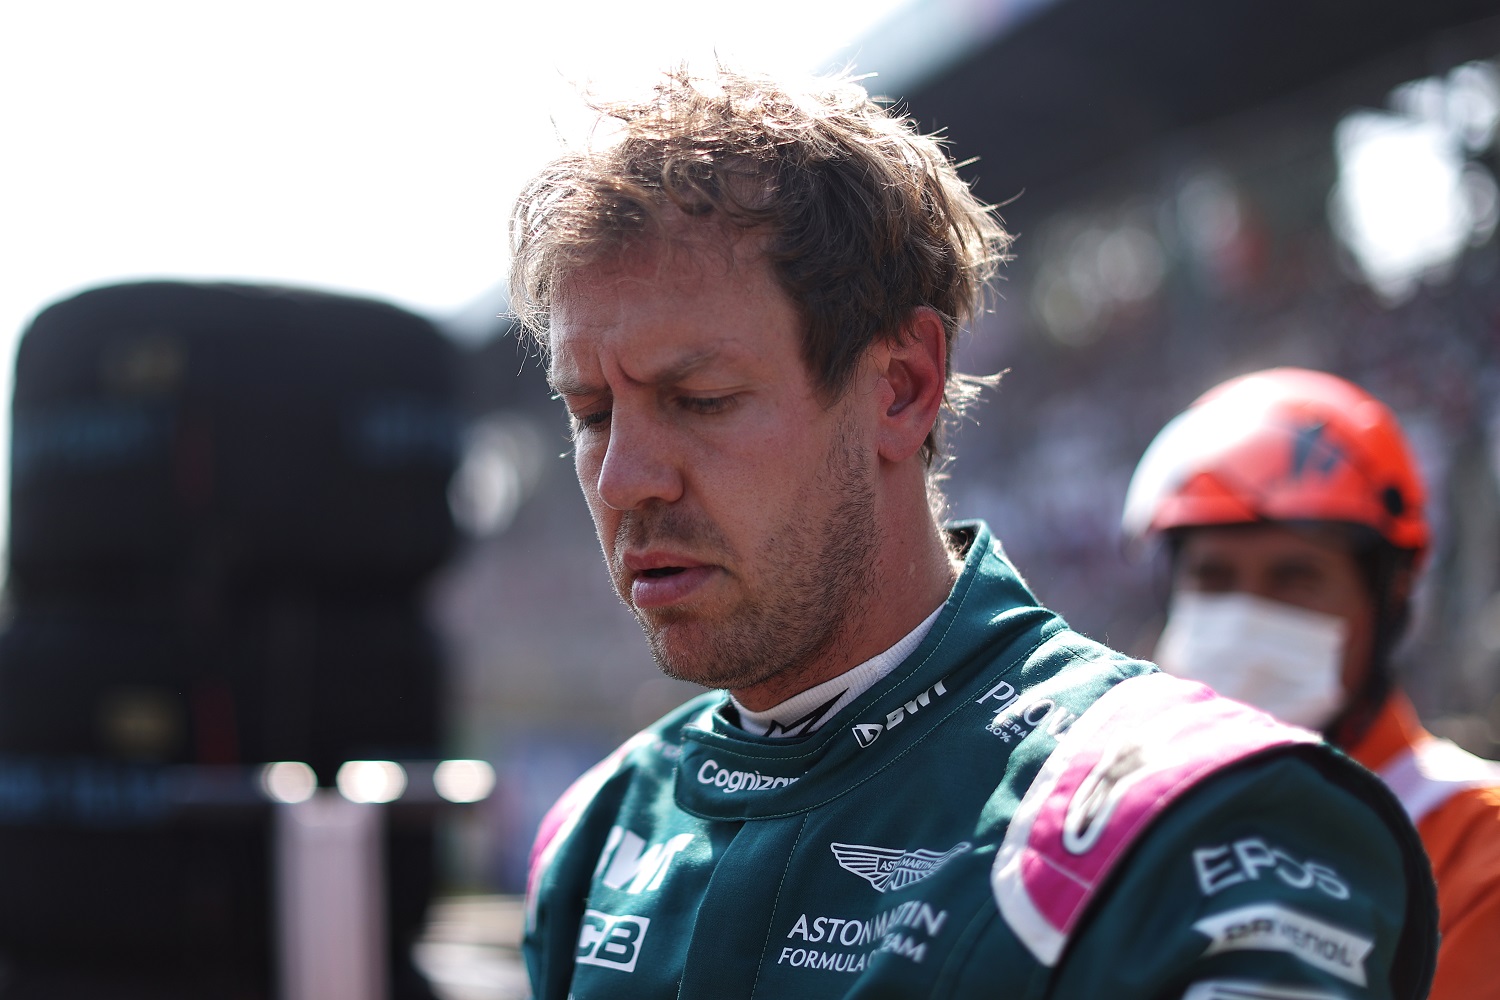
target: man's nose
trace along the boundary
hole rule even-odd
[[[597,476],[597,489],[600,500],[609,507],[618,510],[632,510],[649,501],[673,502],[681,497],[683,489],[680,448],[675,446],[669,432],[643,414],[636,414],[617,406],[612,416],[608,443]]]

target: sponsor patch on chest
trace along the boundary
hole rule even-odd
[[[962,842],[943,852],[921,849],[911,851],[864,845],[831,843],[830,847],[842,868],[866,880],[879,892],[898,890],[930,876],[949,860],[970,850],[971,844]]]
[[[611,829],[596,866],[595,875],[605,886],[635,894],[659,889],[675,857],[688,847],[694,839],[692,834],[678,834],[660,843],[649,843],[643,838],[619,825]]]
[[[1078,716],[1052,698],[1041,694],[1020,692],[1010,682],[1002,681],[989,689],[975,703],[991,708],[996,713],[985,728],[987,732],[1008,744],[1019,742],[1034,731],[1040,729],[1057,739],[1065,734]]]
[[[869,961],[879,955],[890,955],[918,964],[926,960],[929,950],[948,924],[948,912],[920,900],[909,900],[869,918],[861,919],[800,913],[785,938],[789,943],[781,948],[776,964],[798,969],[854,973],[863,972]]]
[[[575,958],[578,963],[601,967],[627,973],[634,971],[650,922],[650,918],[633,915],[614,915],[595,910],[586,910],[581,923]]]

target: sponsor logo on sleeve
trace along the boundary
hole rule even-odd
[[[1194,983],[1184,994],[1182,1000],[1343,1000],[1345,995],[1321,989],[1244,980],[1213,980]]]
[[[1024,696],[1010,682],[1000,681],[975,702],[980,705],[989,705],[996,713],[986,727],[986,731],[1008,744],[1018,742],[1039,728],[1055,738],[1060,738],[1077,719],[1077,715],[1046,696]]]
[[[1231,886],[1260,879],[1263,874],[1272,873],[1283,883],[1295,889],[1315,888],[1324,894],[1339,900],[1348,900],[1351,895],[1346,883],[1332,868],[1312,860],[1299,861],[1281,848],[1269,845],[1259,837],[1240,839],[1228,844],[1199,848],[1191,854],[1200,889],[1204,896],[1211,896]]]
[[[784,787],[796,782],[799,777],[772,776],[756,771],[734,770],[722,767],[716,760],[708,759],[700,767],[696,773],[697,780],[700,784],[717,787],[722,793],[731,794],[748,791],[761,791]]]
[[[581,924],[576,953],[576,961],[581,964],[593,965],[628,973],[633,972],[650,922],[649,918],[632,915],[613,915],[594,910],[586,910]]]
[[[1244,950],[1277,951],[1293,955],[1307,964],[1359,986],[1367,985],[1364,961],[1373,948],[1374,941],[1275,903],[1263,903],[1243,907],[1208,917],[1195,923],[1192,928],[1211,939],[1205,955]]]
[[[1085,854],[1095,846],[1107,828],[1111,816],[1135,783],[1155,770],[1153,749],[1145,743],[1122,744],[1116,742],[1104,752],[1098,762],[1084,778],[1068,803],[1064,816],[1062,842],[1065,849],[1075,856]]]
[[[831,843],[830,847],[842,868],[866,880],[879,892],[898,890],[930,876],[949,860],[970,850],[971,843],[962,842],[944,852],[939,852],[923,849],[908,851],[864,845]]]
[[[861,748],[868,748],[885,731],[895,729],[911,716],[915,715],[931,704],[934,699],[942,697],[948,693],[943,681],[939,681],[912,699],[903,703],[887,714],[883,723],[856,724],[852,728],[852,732]]]
[[[1116,811],[1142,781],[1160,774],[1179,760],[1166,733],[1134,734],[1112,740],[1083,779],[1068,802],[1063,818],[1061,842],[1065,850],[1076,857],[1086,854],[1098,845]],[[1138,794],[1134,799],[1138,809],[1142,800]],[[1156,800],[1153,793],[1149,801]]]
[[[662,843],[648,843],[645,839],[622,827],[616,825],[610,831],[596,867],[595,875],[605,886],[635,894],[659,889],[674,858],[691,843],[694,835],[685,833],[674,836]]]

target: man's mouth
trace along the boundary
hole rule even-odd
[[[678,605],[695,598],[716,575],[716,570],[709,565],[691,564],[687,565],[668,565],[645,568],[635,571],[630,588],[630,603],[639,610],[656,609]]]

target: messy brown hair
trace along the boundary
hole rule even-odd
[[[983,382],[952,371],[955,334],[972,316],[1010,238],[992,209],[978,200],[958,175],[939,138],[922,134],[912,119],[883,108],[849,75],[817,79],[800,86],[720,67],[704,76],[684,66],[668,71],[645,99],[594,102],[594,108],[619,131],[603,146],[566,154],[545,167],[522,192],[511,217],[511,309],[545,351],[552,298],[568,275],[616,257],[643,244],[670,241],[685,217],[756,235],[775,276],[804,319],[803,358],[816,384],[830,401],[844,393],[865,350],[883,338],[897,338],[914,308],[929,307],[943,318],[949,352],[945,404],[957,413]],[[941,453],[937,426],[922,449],[929,466]]]

